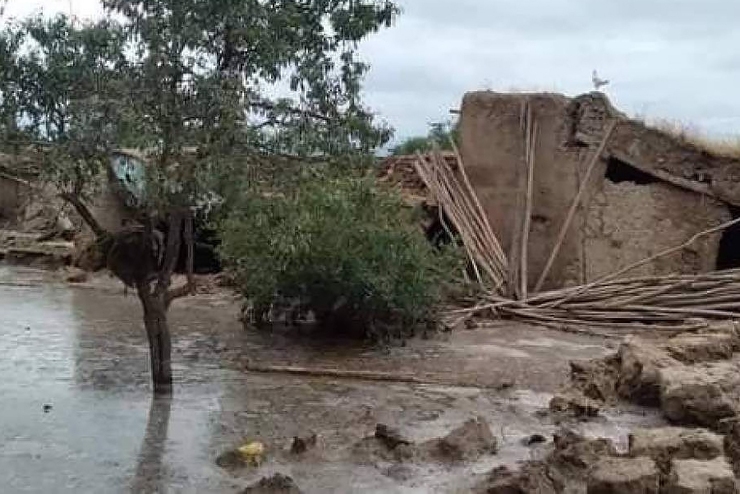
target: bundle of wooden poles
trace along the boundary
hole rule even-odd
[[[438,148],[427,155],[419,154],[415,166],[416,172],[422,179],[439,206],[439,219],[449,236],[453,236],[451,226],[459,234],[478,282],[493,292],[500,292],[506,284],[508,269],[506,257],[469,180],[458,152],[455,150],[458,162],[457,170],[453,170]],[[447,218],[453,225],[447,225]]]
[[[527,174],[525,199],[522,204],[522,231],[514,241],[516,262],[507,259],[469,180],[459,152],[455,149],[458,165],[453,170],[439,150],[418,157],[415,167],[439,207],[441,220],[449,219],[451,225],[442,224],[451,236],[454,229],[464,247],[482,290],[471,307],[450,311],[448,324],[454,325],[475,316],[514,318],[545,325],[561,327],[586,326],[593,328],[624,329],[632,330],[643,326],[652,330],[684,331],[706,326],[708,320],[725,320],[740,319],[740,269],[711,272],[706,274],[628,277],[629,273],[660,258],[678,253],[701,238],[740,223],[739,218],[696,234],[682,244],[658,253],[585,285],[549,291],[539,291],[556,257],[586,188],[586,184],[615,126],[610,124],[590,163],[543,272],[539,277],[533,295],[527,292],[527,246],[532,203],[532,192],[537,126],[528,114],[522,127],[525,132]]]

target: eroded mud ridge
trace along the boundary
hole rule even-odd
[[[671,426],[631,431],[628,450],[619,453],[611,441],[604,439],[587,439],[565,431],[556,435],[553,447],[544,460],[528,462],[517,472],[504,468],[495,469],[478,488],[479,493],[545,493],[576,492],[601,493],[739,493],[737,477],[740,473],[740,333],[736,324],[728,324],[698,333],[683,334],[667,339],[627,338],[614,355],[589,361],[571,363],[571,385],[551,401],[550,407],[555,413],[594,416],[607,407],[625,401],[658,408]]]

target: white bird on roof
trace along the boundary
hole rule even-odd
[[[602,87],[608,85],[610,81],[608,80],[599,78],[599,77],[595,68],[592,72],[592,81],[595,89],[598,90]]]

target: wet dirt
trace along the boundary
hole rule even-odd
[[[614,348],[610,341],[509,324],[479,330],[458,332],[387,349],[314,340],[275,332],[245,331],[237,321],[238,305],[225,294],[206,295],[174,304],[171,313],[175,391],[171,400],[152,400],[149,386],[147,346],[137,298],[119,287],[99,280],[72,288],[43,272],[0,265],[0,424],[0,484],[5,492],[236,492],[276,472],[292,477],[303,492],[465,492],[497,465],[513,465],[537,456],[537,447],[526,446],[526,439],[537,433],[549,439],[559,426],[543,414],[554,390],[568,379],[568,360],[603,356]],[[379,459],[359,463],[351,457],[352,446],[374,433],[377,423],[390,424],[415,443],[442,437],[471,418],[485,417],[497,439],[499,452],[459,466],[428,463],[395,464]],[[431,380],[432,385],[389,383],[245,372],[243,367],[252,362],[391,372]],[[611,409],[595,420],[571,424],[575,430],[589,436],[613,438],[619,447],[625,447],[629,430],[663,423],[658,415],[640,408]],[[266,445],[266,456],[260,467],[222,468],[215,463],[217,456],[254,439]],[[314,432],[318,437],[316,446],[300,456],[289,452],[294,437]],[[501,391],[502,382],[514,385]]]

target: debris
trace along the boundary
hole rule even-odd
[[[712,460],[702,460],[690,459],[673,461],[670,475],[664,492],[679,494],[736,494],[740,491],[732,470],[725,457],[718,457]]]
[[[265,477],[256,483],[246,488],[241,494],[302,494],[302,492],[292,478],[282,474],[278,473],[270,477]]]
[[[389,449],[394,449],[400,445],[410,445],[413,443],[406,438],[396,429],[383,424],[377,424],[374,437],[380,441]]]
[[[660,378],[659,373],[660,369],[681,364],[662,349],[636,336],[628,339],[620,347],[617,354],[619,365],[618,392],[621,397],[648,406],[657,406],[660,401]]]
[[[589,476],[587,490],[588,494],[659,494],[659,472],[655,463],[650,457],[626,458],[617,458],[607,457],[598,461]]]
[[[265,447],[263,443],[255,441],[246,444],[236,449],[242,456],[247,464],[251,464],[255,466],[259,466],[262,462],[265,451]]]
[[[657,463],[663,473],[667,474],[670,469],[671,461],[675,459],[694,459],[709,460],[722,456],[724,452],[723,437],[706,429],[692,429],[677,427],[662,427],[651,429],[636,429],[629,436],[629,454],[633,457],[650,457]]]
[[[567,492],[585,492],[588,475],[595,465],[604,458],[618,456],[614,445],[608,439],[588,439],[569,430],[561,430],[554,436],[554,448],[544,460],[525,462],[519,471],[515,472],[506,467],[498,467],[491,471],[487,479],[473,489],[474,493],[487,494],[491,493],[502,494],[545,494]]]
[[[571,384],[585,396],[591,399],[609,403],[617,401],[616,390],[616,383],[619,376],[618,367],[618,362],[616,356],[612,358],[598,359],[587,361],[574,361],[570,362],[570,374]]]
[[[710,333],[690,334],[692,333],[681,334],[669,340],[667,344],[667,351],[673,358],[683,363],[690,364],[701,362],[707,362],[731,358],[734,352],[738,350],[738,341],[735,335],[728,332],[722,332],[716,331]]]
[[[461,238],[478,280],[481,285],[495,293],[503,287],[508,277],[507,259],[474,190],[469,181],[462,161],[457,154],[458,167],[457,174],[451,167],[439,148],[425,156],[420,154],[415,164],[416,172],[422,179],[434,199],[442,208]]]
[[[49,404],[44,404],[42,408],[44,413],[49,413],[53,409],[53,405]]]
[[[313,449],[317,444],[318,437],[316,433],[312,433],[307,436],[301,437],[297,436],[293,438],[290,450],[291,454],[298,455],[306,453],[309,449]]]
[[[595,417],[599,414],[602,404],[581,394],[580,392],[573,390],[553,397],[550,402],[549,407],[552,412],[559,413],[568,413],[578,417]]]
[[[548,461],[568,476],[580,478],[584,476],[601,458],[617,456],[617,451],[611,440],[603,438],[593,439],[582,436],[569,430],[560,430],[554,437],[555,448]]]
[[[732,462],[735,473],[740,479],[740,420],[733,420],[724,424],[724,428],[726,432],[724,445],[726,453]]]
[[[478,417],[467,421],[444,437],[428,441],[421,446],[434,458],[441,461],[458,462],[476,459],[483,455],[497,453],[498,443],[485,419]]]
[[[689,425],[699,425],[717,429],[723,420],[740,416],[740,360],[736,360],[686,366],[675,366],[660,370],[661,394],[661,406],[665,417],[676,424]]]

